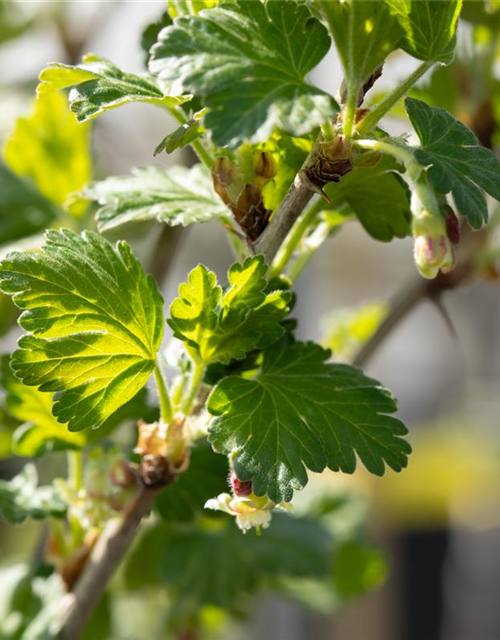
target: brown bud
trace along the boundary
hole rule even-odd
[[[339,135],[335,140],[321,143],[317,156],[314,163],[305,169],[306,174],[312,183],[321,187],[330,182],[338,182],[342,176],[350,172],[353,167],[352,161],[353,152],[351,147],[343,135]]]

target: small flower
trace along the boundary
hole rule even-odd
[[[216,498],[206,501],[205,508],[222,511],[236,517],[236,522],[239,528],[245,533],[254,526],[259,534],[261,528],[268,528],[270,524],[272,516],[272,511],[274,508],[286,511],[290,511],[292,507],[290,503],[283,502],[279,504],[274,503],[265,496],[261,497],[256,496],[252,493],[245,497],[242,496],[234,497],[227,493],[223,493]]]

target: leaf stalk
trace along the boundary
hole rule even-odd
[[[405,96],[414,85],[435,63],[434,61],[424,61],[404,80],[390,93],[384,99],[381,103],[367,114],[356,126],[356,132],[360,135],[364,135],[373,129],[377,124],[401,98]]]

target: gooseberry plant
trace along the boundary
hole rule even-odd
[[[76,640],[99,602],[110,578],[129,550],[141,521],[151,511],[165,523],[148,528],[127,559],[125,578],[135,587],[160,579],[152,549],[166,552],[161,577],[173,590],[179,629],[200,630],[199,609],[207,602],[238,611],[237,597],[253,589],[261,577],[322,578],[330,563],[331,542],[321,518],[334,518],[336,508],[317,507],[315,514],[289,515],[295,494],[308,483],[308,471],[355,473],[357,459],[373,475],[405,469],[411,449],[392,394],[354,365],[338,362],[322,345],[295,339],[293,285],[320,246],[346,223],[355,220],[378,242],[413,236],[415,267],[423,277],[450,287],[472,269],[470,255],[455,273],[461,221],[475,231],[488,223],[487,195],[500,201],[500,166],[492,151],[480,146],[473,132],[446,111],[410,97],[403,103],[413,130],[394,138],[381,125],[382,118],[396,107],[426,72],[453,59],[461,1],[391,0],[236,1],[178,0],[143,35],[149,72],[127,73],[108,60],[89,53],[77,67],[53,62],[41,72],[38,96],[41,104],[69,88],[69,106],[81,128],[112,108],[138,101],[166,111],[179,125],[171,132],[158,132],[157,156],[190,146],[199,160],[193,167],[155,165],[80,186],[66,205],[69,211],[95,210],[96,229],[49,228],[42,247],[9,253],[0,263],[0,287],[22,311],[18,322],[24,332],[13,355],[4,357],[2,371],[6,411],[25,423],[16,436],[18,454],[31,456],[67,449],[71,474],[50,487],[38,487],[32,467],[0,487],[0,515],[9,521],[51,517],[48,556],[69,591],[44,633]],[[149,219],[168,226],[200,224],[218,218],[235,256],[224,281],[202,263],[188,274],[166,314],[158,283],[144,269],[127,242],[111,243],[105,236]],[[382,74],[387,56],[400,50],[419,61],[413,72],[368,109],[364,98]],[[309,82],[307,77],[334,45],[345,76],[335,98]],[[126,455],[112,434],[127,416],[139,420],[134,456]],[[230,567],[213,589],[193,569],[195,557],[202,557],[208,576]],[[149,379],[155,383],[160,415],[145,399]],[[209,510],[233,515],[240,531]],[[105,434],[114,445],[91,448]],[[172,526],[195,521],[198,527],[187,531]],[[176,375],[166,376],[165,353]],[[62,157],[57,170],[70,172]],[[41,226],[53,221],[49,212]]]

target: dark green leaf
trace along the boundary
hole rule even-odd
[[[92,54],[88,54],[83,57],[83,64],[74,66],[58,63],[52,63],[39,74],[40,83],[37,90],[40,95],[66,88],[73,87],[69,99],[71,109],[76,115],[78,122],[83,122],[96,117],[108,110],[132,102],[146,102],[162,106],[174,106],[179,105],[189,100],[191,96],[166,96],[154,77],[123,72],[109,60]]]
[[[171,19],[168,9],[161,14],[161,15],[156,22],[151,23],[144,28],[141,35],[141,47],[145,55],[145,63],[147,66],[150,56],[150,49],[157,41],[159,33],[163,28],[172,24],[172,17]]]
[[[194,521],[203,511],[204,506],[207,500],[227,490],[228,464],[226,458],[214,453],[208,444],[199,444],[191,450],[189,470],[180,475],[175,483],[163,490],[156,503],[159,514],[169,523]]]
[[[283,334],[283,328],[280,323],[288,312],[289,293],[279,290],[266,294],[265,290],[267,285],[265,278],[267,267],[262,256],[247,259],[243,265],[237,263],[233,264],[228,273],[229,288],[223,294],[215,274],[201,264],[189,273],[188,283],[179,286],[179,298],[175,299],[170,308],[171,318],[167,321],[174,331],[174,336],[184,341],[203,363],[221,362],[226,364],[232,359],[243,359],[246,353],[257,348],[263,348],[279,339]]]
[[[404,32],[404,38],[401,44],[402,48],[411,55],[422,60],[448,63],[452,60],[455,47],[455,31],[462,4],[462,0],[385,0],[392,14],[398,21]]]
[[[205,126],[210,129],[217,144],[236,147],[246,140],[253,142],[267,139],[275,126],[297,136],[307,133],[333,115],[339,108],[331,97],[305,81],[307,73],[320,62],[330,48],[328,33],[319,20],[313,17],[305,4],[298,2],[253,2],[242,1],[176,19],[172,27],[168,27],[161,32],[159,42],[153,47],[150,63],[150,70],[169,85],[171,93],[185,91],[204,96],[206,105],[210,110],[205,119]],[[300,46],[289,45],[300,41]]]
[[[157,351],[161,343],[163,332],[162,300],[154,280],[146,274],[126,243],[120,241],[115,247],[98,234],[86,231],[80,235],[68,230],[48,231],[46,243],[41,252],[12,253],[0,263],[1,286],[3,291],[12,295],[15,303],[24,310],[19,322],[29,334],[20,339],[19,348],[12,357],[11,366],[25,384],[40,387],[40,391],[58,392],[52,413],[72,431],[99,426],[142,388],[153,371]]]
[[[273,515],[273,524],[261,537],[251,534],[243,536],[236,526],[226,518],[222,519],[205,518],[196,529],[174,529],[165,525],[156,526],[145,533],[139,543],[133,550],[126,567],[127,586],[134,589],[145,584],[155,578],[169,585],[175,598],[175,608],[188,608],[192,612],[197,612],[201,606],[209,604],[234,610],[240,606],[244,597],[264,587],[268,582],[281,576],[289,576],[322,578],[327,575],[332,551],[331,538],[320,524],[311,519],[295,517],[277,513]]]
[[[0,163],[0,245],[32,235],[44,229],[51,224],[57,215],[57,209],[26,181],[17,176]]]
[[[57,491],[51,486],[37,487],[38,478],[35,466],[27,463],[21,473],[9,481],[0,480],[0,518],[12,523],[20,523],[29,517],[38,520],[51,516],[56,517],[61,517],[65,515],[67,506]]]
[[[214,191],[208,171],[199,164],[191,168],[176,166],[166,169],[160,166],[133,169],[131,175],[111,177],[101,182],[93,183],[81,193],[82,197],[97,201],[100,206],[97,212],[97,223],[100,231],[106,231],[130,222],[154,219],[172,226],[180,225],[187,226],[193,223],[205,222],[213,218],[228,215],[228,210]]]
[[[384,168],[384,161],[372,168],[358,168],[343,177],[339,183],[327,185],[325,190],[331,201],[325,208],[329,210],[341,210],[344,215],[355,214],[365,229],[371,236],[380,241],[390,241],[395,237],[402,238],[410,234],[410,223],[411,217],[409,195],[409,191],[405,184],[397,174]]]
[[[258,495],[267,494],[273,502],[291,501],[294,489],[302,489],[307,483],[306,468],[319,473],[327,466],[332,470],[353,473],[356,467],[356,454],[368,470],[377,475],[383,475],[386,465],[398,472],[407,465],[407,457],[411,450],[409,444],[400,437],[408,433],[402,422],[389,414],[396,412],[397,405],[391,394],[374,380],[367,377],[359,369],[345,365],[327,363],[330,352],[313,343],[293,343],[288,336],[265,351],[261,373],[253,380],[232,377],[225,378],[213,389],[206,408],[215,416],[209,428],[209,438],[216,450],[232,456],[236,473],[241,480],[252,479],[254,492]]]
[[[466,216],[471,226],[477,229],[488,219],[487,205],[483,190],[500,201],[500,163],[492,151],[478,145],[477,139],[473,132],[443,109],[429,106],[419,100],[407,98],[405,104],[408,115],[422,145],[414,149],[415,158],[427,171],[429,179],[437,191],[441,193],[451,192],[458,210],[462,215]]]

